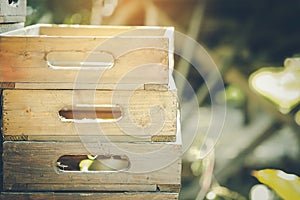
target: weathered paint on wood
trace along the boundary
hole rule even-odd
[[[0,22],[0,34],[5,32],[10,31],[17,29],[23,28],[24,27],[24,23],[22,22],[20,23],[7,23],[1,24]]]
[[[69,193],[48,192],[46,193],[14,193],[2,192],[4,193],[0,193],[0,196],[2,200],[28,200],[26,199],[35,200],[46,200],[44,199],[51,200],[99,200],[131,200],[135,199],[148,200],[177,200],[178,198],[178,193],[174,193],[152,192],[138,192],[110,193],[73,193],[75,192]]]
[[[15,0],[10,1],[6,0],[0,0],[0,23],[8,23],[25,22],[26,18],[26,0],[19,0],[15,1]]]
[[[180,187],[181,175],[181,143],[110,143],[48,142],[17,142],[3,142],[3,173],[4,191],[103,191],[155,191],[159,188],[160,191],[167,191],[178,192]],[[121,171],[82,172],[78,171],[62,171],[57,166],[57,159],[64,155],[90,155],[118,155],[127,157],[130,163],[129,168]]]
[[[71,141],[78,141],[84,139],[91,142],[102,141],[106,139],[110,141],[162,141],[167,142],[176,140],[177,126],[177,98],[174,91],[147,91],[143,90],[131,91],[104,91],[97,90],[93,91],[87,90],[79,90],[75,91],[67,90],[3,90],[3,135],[6,140],[16,140]],[[100,106],[110,107],[109,106],[118,106],[121,112],[121,118],[117,121],[110,120],[90,121],[85,119],[73,121],[63,119],[59,111],[66,109],[76,111],[81,107],[90,109],[91,113],[87,114],[83,111],[83,117],[88,118],[95,113],[95,109]],[[89,118],[97,118],[95,115]]]

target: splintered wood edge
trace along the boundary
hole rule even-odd
[[[15,83],[11,82],[0,82],[0,89],[14,89],[15,87]]]
[[[4,142],[5,141],[27,141],[29,140],[28,135],[3,135]]]
[[[179,193],[181,188],[181,185],[179,184],[159,184],[161,185],[157,185],[157,191],[166,192],[172,192]]]
[[[5,200],[18,199],[27,199],[38,200],[42,199],[63,200],[72,200],[77,199],[88,200],[92,198],[93,199],[110,200],[129,200],[133,199],[166,200],[178,200],[179,193],[155,192],[123,192],[113,193],[81,192],[71,192],[73,193],[67,192],[66,193],[60,192],[27,192],[29,193],[21,192],[1,192],[0,195],[1,199]]]
[[[175,142],[176,140],[176,135],[156,135],[151,137],[151,142]]]

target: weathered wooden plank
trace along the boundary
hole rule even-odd
[[[121,136],[122,135],[113,136],[109,135],[107,136],[89,135],[85,136],[71,135],[4,135],[3,137],[4,141],[51,141],[72,142],[76,142],[81,141],[81,138],[86,142],[104,141],[123,142],[128,142],[128,140],[130,140],[129,142],[158,142],[161,140],[175,140],[173,139],[172,139],[167,136],[167,138],[163,138],[163,136],[159,136],[158,139],[154,137],[149,136],[137,137],[129,137],[125,135]]]
[[[29,199],[34,200],[46,200],[44,199],[51,200],[94,200],[98,199],[105,200],[127,200],[138,199],[145,200],[143,199],[150,200],[177,200],[178,198],[178,193],[173,193],[151,192],[138,192],[110,193],[73,193],[75,192],[69,193],[48,192],[46,193],[15,193],[1,192],[0,196],[2,200],[25,200]]]
[[[15,82],[17,83],[8,83],[13,85],[13,87],[5,87],[7,83],[3,83],[3,85],[2,86],[0,82],[0,88],[5,88],[26,89],[50,89],[48,88],[55,89],[97,89],[97,90],[105,88],[105,90],[149,90],[160,91],[164,91],[168,90],[168,85],[158,84],[160,85],[145,84],[144,87],[140,87],[139,88],[140,84],[128,84],[124,83],[120,84],[109,84],[105,83],[101,84],[95,84],[75,83],[47,83],[49,82],[41,83],[22,83]]]
[[[92,142],[105,140],[128,141],[176,141],[177,119],[177,98],[174,91],[147,91],[143,90],[131,91],[101,91],[79,90],[75,91],[67,90],[3,90],[3,135],[6,140],[14,140],[19,138],[29,140],[77,141],[84,140],[89,141],[93,138]],[[100,110],[111,107],[112,110],[107,112],[111,112],[111,116],[104,116],[106,110]],[[62,114],[66,109],[74,112],[67,116]],[[119,109],[119,115],[114,119],[114,115],[118,115],[115,110]],[[68,119],[65,117],[76,118],[74,119]]]
[[[87,84],[95,84],[102,89],[112,89],[106,87],[113,85],[114,89],[123,84],[134,85],[135,88],[144,87],[144,84],[162,84],[167,85],[169,81],[169,71],[172,67],[172,53],[169,52],[173,35],[169,34],[165,36],[163,33],[168,32],[173,33],[168,29],[149,28],[141,29],[134,29],[138,32],[125,31],[123,36],[102,35],[102,28],[91,28],[83,27],[81,32],[80,26],[74,27],[52,27],[55,30],[51,31],[51,27],[45,27],[34,26],[38,31],[27,28],[22,31],[15,31],[1,35],[0,44],[0,82],[31,83],[71,83],[76,85],[76,83]],[[99,35],[90,36],[89,30]],[[73,33],[75,35],[82,33],[82,36],[69,36]],[[36,32],[40,34],[48,34],[51,36],[43,35],[35,35]],[[56,37],[52,35],[57,30],[58,34]],[[121,32],[117,27],[115,32]],[[62,36],[64,30],[66,30],[66,34]]]
[[[89,36],[96,37],[116,37],[114,36],[123,37],[162,37],[169,38],[173,37],[174,27],[166,27],[136,26],[117,26],[103,25],[99,26],[95,25],[67,25],[63,24],[59,25],[47,24],[37,24],[35,25],[28,26],[24,28],[6,33],[4,34],[7,36],[65,36],[63,37],[70,36],[85,37]]]
[[[108,191],[113,192],[128,191],[143,192],[156,191],[158,187],[154,184],[142,184],[144,183],[138,184],[120,184],[116,183],[112,184],[98,184],[94,183],[88,184],[81,184],[79,183],[72,185],[72,187],[69,186],[69,183],[28,183],[24,184],[24,183],[17,184],[19,183],[17,183],[12,186],[15,187],[11,190],[14,191],[21,191],[25,192],[30,191],[80,191],[90,191],[103,192]],[[179,186],[178,184],[176,189],[172,188],[163,188],[168,190],[161,190],[164,191],[168,191],[177,192],[180,185]]]
[[[26,0],[14,0],[10,1],[6,0],[0,0],[0,23],[9,23],[14,22],[12,23],[19,22],[25,22],[26,18]]]
[[[165,35],[167,30],[172,31],[172,28],[168,27],[162,28],[163,27],[157,28],[159,27],[153,28],[153,27],[123,26],[101,26],[101,28],[98,27],[100,26],[86,25],[81,25],[79,29],[78,26],[62,25],[42,25],[40,28],[40,35],[55,36],[111,36],[143,36],[143,37],[147,36],[151,37],[156,36],[161,37]]]
[[[3,187],[5,191],[55,191],[59,190],[70,191],[108,191],[112,190],[117,191],[134,191],[141,190],[156,191],[158,184],[160,191],[167,191],[178,192],[180,187],[181,173],[181,143],[86,143],[54,142],[3,142]],[[129,163],[128,168],[118,171],[94,171],[90,172],[70,171],[63,171],[58,167],[57,160],[64,155],[119,155],[126,158]]]

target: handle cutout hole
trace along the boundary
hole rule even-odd
[[[19,0],[8,0],[8,3],[11,4],[17,4]]]
[[[46,59],[48,65],[51,69],[60,70],[104,70],[112,68],[114,65],[114,58],[112,54],[105,52],[79,52],[73,51],[75,52],[51,52],[47,54]]]
[[[127,156],[123,155],[68,155],[62,155],[56,162],[56,166],[58,170],[58,171],[65,172],[112,172],[123,171],[127,170],[130,166],[129,158]]]
[[[8,0],[8,2],[9,6],[16,7],[18,7],[19,3],[19,0]]]
[[[75,106],[67,106],[63,108],[58,112],[60,117],[61,121],[66,122],[80,122],[84,123],[93,122],[114,122],[119,121],[122,117],[122,113],[121,108],[117,105],[79,105]]]

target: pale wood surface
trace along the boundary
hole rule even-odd
[[[18,2],[16,3],[11,3],[10,5],[8,0],[0,0],[0,23],[4,23],[3,22],[7,23],[10,22],[8,23],[14,22],[12,23],[19,22],[25,22],[26,16],[26,0],[18,0]]]
[[[79,90],[75,91],[65,90],[3,90],[3,134],[6,140],[45,140],[68,141],[77,141],[85,137],[86,140],[91,139],[95,141],[100,141],[106,137],[110,140],[123,141],[176,141],[177,119],[177,99],[174,91],[147,91],[143,90],[129,91],[99,91]],[[121,110],[122,116],[120,120],[116,122],[102,122],[80,123],[61,120],[58,112],[65,107],[71,107],[77,105],[118,105]]]
[[[19,29],[23,27],[24,27],[24,23],[22,22],[20,23],[7,23],[1,24],[0,22],[0,34],[5,32],[10,31],[17,29]]]
[[[39,35],[54,36],[94,36],[92,37],[99,36],[119,36],[136,37],[134,36],[141,37],[139,36],[148,37],[162,37],[160,38],[167,37],[165,34],[168,29],[172,29],[167,27],[163,28],[164,27],[158,28],[145,27],[123,26],[101,26],[85,25],[81,25],[80,28],[75,26],[65,25],[67,26],[57,25],[41,25]]]
[[[81,89],[90,89],[88,90],[95,89],[100,90],[104,88],[106,89],[104,90],[146,90],[165,91],[171,88],[166,84],[144,84],[144,86],[135,84],[123,84],[125,83],[119,84],[96,84],[74,83],[21,83],[15,82],[17,83],[0,83],[0,88],[7,89],[7,88],[24,89],[50,89],[48,88],[55,89],[74,89],[72,90]]]
[[[3,147],[3,179],[5,191],[55,191],[59,190],[70,191],[88,191],[86,190],[95,191],[135,191],[139,190],[156,191],[157,187],[162,191],[171,191],[178,192],[180,187],[181,175],[181,144],[173,143],[99,143],[55,142],[4,142]],[[130,167],[124,171],[108,172],[63,172],[56,167],[56,161],[63,155],[126,155],[130,163]]]
[[[74,89],[72,90],[81,89],[89,89],[89,90],[93,89],[100,90],[104,88],[107,90],[149,90],[160,91],[175,90],[177,89],[173,87],[173,89],[170,85],[164,84],[144,84],[144,87],[140,87],[135,84],[117,84],[119,85],[113,84],[96,84],[74,83],[25,83],[21,83],[15,82],[17,83],[9,82],[0,82],[0,88],[5,89],[50,89],[48,88],[55,89]]]
[[[52,36],[58,37],[61,36],[65,37],[68,36],[75,37],[73,36],[82,37],[104,37],[108,38],[113,37],[146,37],[167,38],[172,39],[173,35],[174,27],[164,27],[160,26],[155,27],[149,26],[129,26],[103,25],[99,26],[93,25],[69,25],[63,24],[59,25],[45,24],[36,24],[34,25],[28,26],[24,28],[13,31],[7,32],[2,36],[13,36],[17,37],[24,36],[30,37],[35,36],[39,37]]]
[[[144,87],[144,84],[168,84],[169,80],[169,68],[173,68],[170,63],[171,55],[169,51],[172,34],[172,30],[159,29],[155,28],[145,29],[140,28],[136,29],[130,28],[94,28],[85,26],[82,28],[73,26],[64,28],[62,26],[46,27],[33,26],[36,28],[27,28],[23,30],[15,31],[1,36],[0,45],[0,82],[27,83],[59,83],[70,83],[97,84],[100,89],[110,89],[113,84],[115,88],[120,84],[128,84],[137,87]],[[108,69],[87,70],[84,67],[80,68],[81,64],[89,61],[92,52],[104,53],[113,56],[114,66]],[[65,68],[55,69],[48,64],[52,62],[60,61],[60,59],[68,60],[77,62],[77,68],[63,69]],[[63,58],[50,56],[56,54],[64,54]],[[119,33],[123,36],[111,37]],[[36,32],[40,34],[48,34],[46,35],[34,35]],[[168,32],[166,36],[161,33]]]
[[[29,199],[34,200],[46,200],[44,199],[51,200],[94,200],[98,199],[105,200],[131,200],[135,199],[148,200],[177,200],[178,198],[178,193],[173,193],[151,192],[136,192],[128,193],[130,192],[118,193],[56,193],[52,192],[44,193],[12,193],[2,192],[4,193],[0,193],[0,196],[2,200],[25,200]]]

